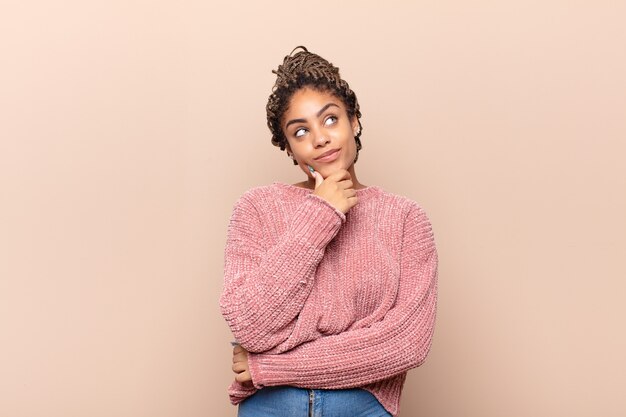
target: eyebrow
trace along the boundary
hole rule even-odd
[[[320,117],[328,108],[332,106],[339,107],[337,104],[331,102],[327,104],[320,109],[317,114],[317,117]],[[291,125],[291,124],[298,123],[306,123],[306,119],[293,119],[286,123],[285,128],[285,129]]]

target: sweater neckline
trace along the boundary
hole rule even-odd
[[[303,195],[311,194],[314,190],[302,187],[300,187],[295,185],[277,181],[276,180],[273,184],[278,186],[286,190],[290,191],[294,193],[299,193]],[[363,188],[356,190],[357,196],[359,200],[363,200],[372,196],[379,194],[382,190],[377,186],[367,186]]]

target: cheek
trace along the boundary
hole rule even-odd
[[[348,157],[350,163],[353,162],[356,157],[357,153],[357,148],[356,141],[353,135],[352,136],[352,131],[350,131],[350,135],[348,139],[349,143],[348,147],[350,151],[349,159]]]
[[[308,149],[304,146],[302,145],[298,145],[300,146],[295,146],[291,148],[293,154],[298,162],[301,163],[309,158],[311,154],[313,151],[312,149]]]
[[[352,148],[356,149],[356,141],[355,141],[353,132],[351,128],[350,128],[345,131],[345,139],[346,145],[352,149]]]

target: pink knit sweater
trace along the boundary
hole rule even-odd
[[[430,223],[422,208],[415,202],[371,186],[357,191],[358,203],[345,215],[307,189],[281,183],[247,190],[235,205],[229,225],[225,254],[224,288],[220,300],[221,311],[237,341],[249,352],[249,365],[254,387],[247,387],[235,382],[229,388],[231,402],[235,405],[265,386],[288,385],[312,389],[338,389],[359,387],[371,392],[392,415],[398,415],[400,397],[407,371],[422,364],[430,348],[435,318],[437,297],[437,255]]]

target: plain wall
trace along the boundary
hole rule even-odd
[[[357,94],[363,111],[363,148],[356,168],[361,182],[414,198],[427,210],[433,224],[440,257],[440,299],[434,343],[426,364],[410,372],[402,400],[401,416],[465,417],[622,416],[626,414],[625,306],[626,198],[626,7],[623,2],[557,1],[292,2],[128,1],[4,1],[0,10],[0,414],[7,417],[167,417],[234,416],[237,410],[228,403],[226,388],[232,379],[230,335],[218,309],[226,229],[234,201],[248,188],[277,181],[298,182],[305,176],[271,143],[264,108],[275,77],[271,72],[295,46],[302,44],[337,64]]]

